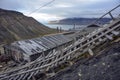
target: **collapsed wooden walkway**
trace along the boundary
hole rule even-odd
[[[119,8],[120,8],[120,5],[119,5],[113,9],[98,19],[95,23],[98,23],[100,19],[101,19],[107,15],[110,15],[111,19],[112,19],[109,24],[103,25],[97,30],[94,31],[81,39],[80,39],[73,44],[68,47],[65,48],[59,51],[56,51],[42,58],[40,58],[34,61],[23,66],[19,67],[16,69],[11,70],[0,74],[0,80],[29,80],[33,78],[31,77],[41,72],[45,72],[47,69],[57,66],[59,63],[59,65],[65,62],[66,61],[67,61],[79,56],[80,55],[86,53],[84,52],[88,52],[91,54],[89,55],[94,55],[93,51],[91,50],[93,49],[98,45],[99,45],[108,40],[113,40],[115,36],[118,36],[120,31],[120,18],[118,17],[115,18],[111,13],[113,11]]]

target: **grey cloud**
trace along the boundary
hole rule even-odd
[[[101,2],[97,2],[91,3],[93,2],[89,3],[91,2],[87,2],[91,0],[84,0],[86,1],[82,0],[56,0],[56,1],[49,5],[35,12],[36,13],[44,13],[48,14],[61,16],[64,17],[93,17],[100,16],[106,12],[106,11],[111,9],[113,7],[120,3],[120,0],[97,0]],[[23,13],[27,12],[29,13],[37,9],[46,3],[52,0],[0,0],[0,8],[8,9],[13,10],[22,11]],[[66,6],[68,5],[69,7],[55,7],[61,4],[62,5],[66,5]]]
[[[23,5],[19,4],[21,3],[20,0],[0,0],[0,8],[12,10],[17,10],[21,9]]]

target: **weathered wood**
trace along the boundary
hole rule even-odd
[[[6,72],[2,74],[1,72],[0,76],[0,80],[13,80],[11,79],[16,80],[22,80],[26,79],[28,80],[34,77],[31,76],[33,76],[40,72],[41,71],[45,72],[47,68],[48,69],[63,63],[67,61],[65,60],[70,60],[74,58],[76,58],[80,55],[88,51],[91,54],[89,55],[93,55],[94,54],[92,50],[96,46],[109,39],[109,40],[113,40],[113,37],[118,35],[120,33],[115,30],[119,27],[120,27],[120,19],[118,20],[113,21],[105,27],[103,27],[99,30],[95,31],[89,35],[90,36],[86,38],[86,36],[83,38],[75,42],[74,43],[71,47],[71,45],[68,47],[64,49],[61,49],[61,51],[52,51],[54,52],[50,54],[47,56],[42,57],[44,58],[39,57],[42,59],[36,59],[38,60],[29,63],[24,66],[23,65],[20,69],[20,67],[17,69],[7,72]],[[78,47],[76,46],[81,45]],[[10,72],[15,72],[13,73]],[[6,74],[11,74],[9,75]],[[110,33],[112,34],[109,34]],[[99,34],[101,35],[98,35]]]
[[[88,49],[89,54],[92,56],[94,55],[93,51],[90,49]]]

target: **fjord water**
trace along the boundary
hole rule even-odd
[[[82,29],[86,27],[88,25],[73,25],[61,24],[43,24],[45,25],[51,28],[52,28],[56,29],[57,27],[62,29],[65,30],[80,29]]]

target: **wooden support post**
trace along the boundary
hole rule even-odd
[[[112,14],[111,13],[110,11],[109,14],[112,19],[113,21],[114,19],[114,18]]]
[[[69,65],[72,66],[74,62],[70,61],[68,61]]]
[[[42,55],[45,60],[45,55],[43,49],[42,51]]]
[[[93,41],[92,44],[95,45],[97,44]]]
[[[34,76],[32,76],[32,80],[36,80]]]
[[[113,40],[113,36],[112,38],[110,35],[105,35],[109,40]]]
[[[45,70],[45,71],[49,71],[50,67],[49,65]]]
[[[118,31],[112,31],[113,34],[117,36],[119,33]]]
[[[83,52],[83,49],[79,49],[80,52]]]
[[[93,51],[90,49],[88,49],[89,54],[92,56],[94,55]]]
[[[99,40],[101,43],[103,41],[100,37]]]

